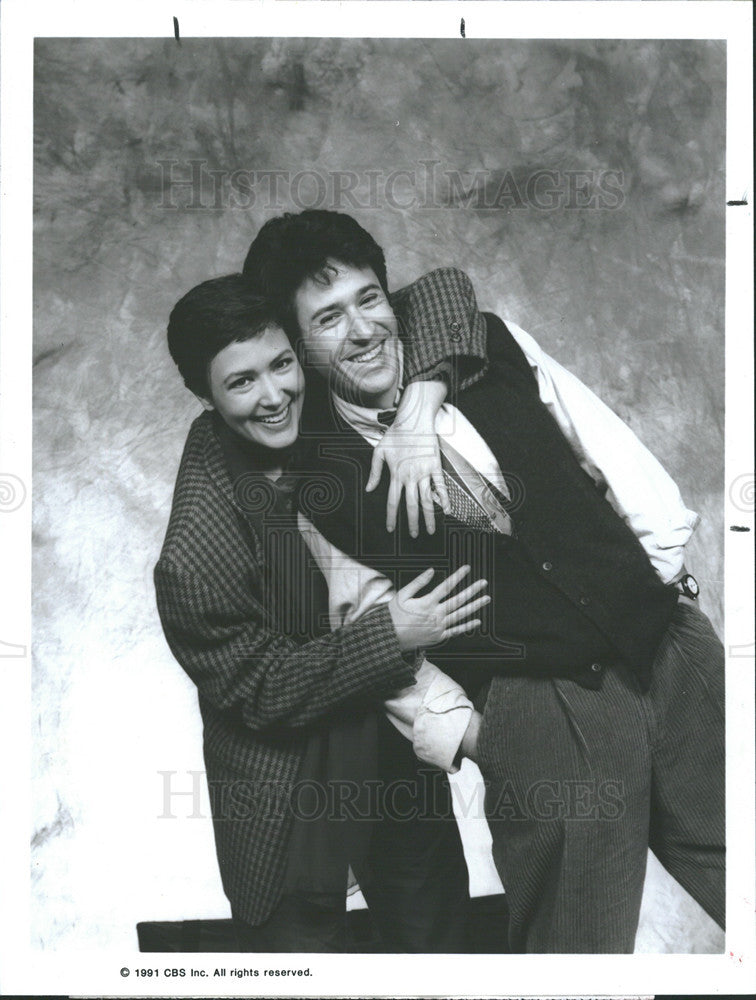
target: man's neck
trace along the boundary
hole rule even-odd
[[[398,380],[393,386],[379,395],[365,395],[358,392],[338,391],[341,387],[331,385],[330,390],[331,396],[335,401],[339,401],[342,405],[353,406],[366,411],[381,411],[396,408],[401,396],[401,387]]]
[[[333,408],[341,419],[374,447],[381,438],[386,427],[381,425],[377,415],[383,411],[376,407],[365,407],[348,401],[334,393],[332,396]],[[395,406],[382,408],[393,410]]]

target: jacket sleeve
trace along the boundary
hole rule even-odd
[[[408,382],[442,377],[448,382],[452,395],[461,389],[467,388],[484,375],[487,365],[487,332],[485,320],[478,310],[475,294],[471,281],[463,271],[455,268],[441,268],[430,272],[391,296],[405,348],[405,377]]]
[[[414,672],[403,658],[387,607],[381,607],[357,623],[301,645],[265,626],[263,609],[252,599],[244,607],[221,587],[211,586],[196,574],[161,558],[155,569],[157,604],[165,635],[173,654],[197,686],[201,694],[219,710],[237,713],[250,729],[261,730],[274,726],[302,727],[337,709],[358,703],[374,705],[398,687],[414,684]]]

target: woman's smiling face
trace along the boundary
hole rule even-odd
[[[202,403],[209,409],[215,409],[231,429],[249,441],[270,449],[283,449],[293,444],[297,439],[304,396],[304,375],[286,335],[279,326],[268,326],[262,333],[247,340],[233,342],[220,351],[211,361],[208,373],[209,399],[202,397]]]

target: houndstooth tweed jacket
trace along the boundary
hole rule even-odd
[[[204,753],[221,879],[234,914],[253,925],[265,921],[281,895],[291,817],[287,804],[300,767],[309,727],[333,713],[368,711],[395,690],[413,683],[414,674],[402,657],[388,611],[384,606],[353,625],[308,641],[287,635],[273,609],[276,566],[267,566],[257,522],[238,501],[210,413],[204,413],[192,423],[180,465],[166,537],[154,575],[158,608],[165,635],[173,654],[197,686],[204,729]],[[470,305],[475,301],[468,278],[457,269],[440,269],[427,275],[391,297],[407,341],[406,374],[408,379],[446,368],[467,384],[478,376],[485,364],[485,324]]]

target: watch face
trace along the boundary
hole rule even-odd
[[[689,591],[691,595],[698,596],[699,592],[699,587],[695,578],[691,575],[688,575],[683,578],[683,584],[685,589]]]

